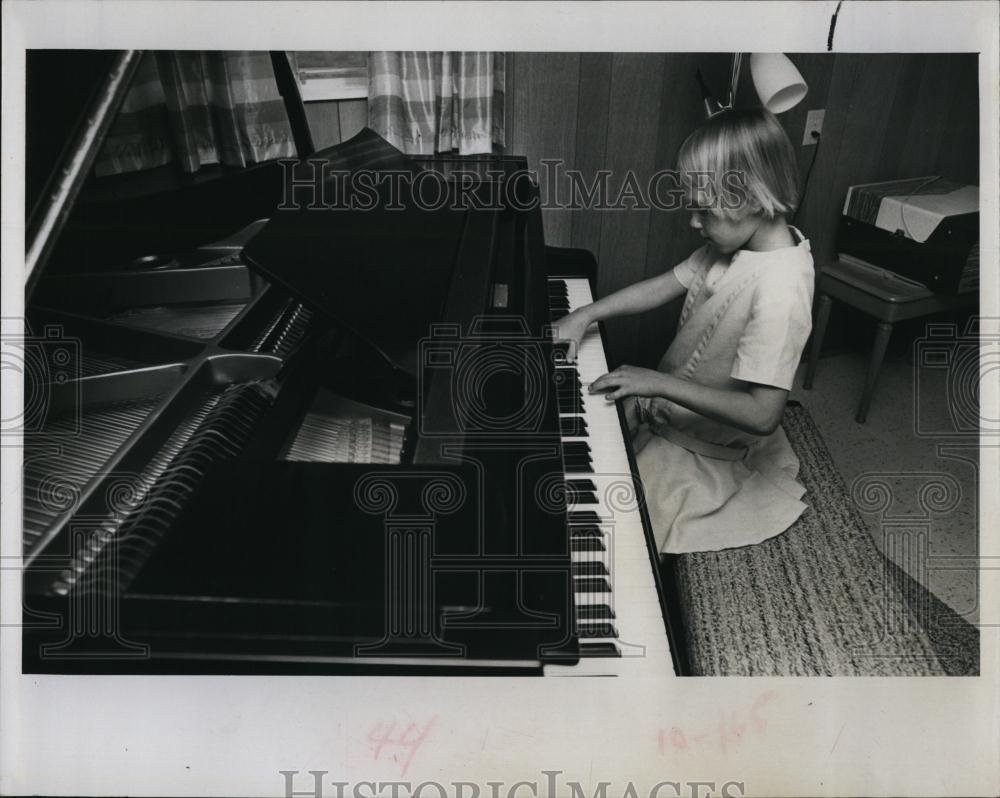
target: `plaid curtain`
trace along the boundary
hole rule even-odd
[[[505,62],[504,53],[484,52],[372,52],[369,61],[369,126],[404,153],[426,155],[457,150],[460,155],[491,153],[493,144],[504,145],[504,106]]]
[[[284,104],[278,92],[268,52],[178,52],[147,52],[141,61],[138,72],[94,166],[97,177],[147,169],[176,161],[184,172],[194,172],[208,163],[238,167],[280,157],[294,157],[296,151]]]

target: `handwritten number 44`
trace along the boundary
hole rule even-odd
[[[393,721],[387,724],[377,723],[369,730],[367,738],[372,748],[374,759],[378,761],[383,752],[398,762],[401,754],[406,754],[401,766],[401,775],[405,775],[416,753],[426,740],[437,716],[430,719],[421,729],[415,722],[403,727]],[[397,726],[400,730],[397,734]]]

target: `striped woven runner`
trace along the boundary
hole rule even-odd
[[[665,567],[673,569],[679,595],[689,672],[693,675],[838,675],[878,676],[979,675],[979,631],[879,553],[812,419],[804,407],[789,405],[782,423],[801,462],[800,479],[807,489],[808,508],[790,530],[764,543],[725,551],[688,554],[673,558]]]

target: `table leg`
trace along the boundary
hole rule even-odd
[[[859,423],[865,423],[876,380],[893,328],[892,323],[878,322],[875,340],[871,354],[860,405],[855,420]]]
[[[818,299],[818,307],[816,324],[813,333],[807,369],[802,388],[808,389],[812,388],[819,356],[832,305],[832,297],[827,294],[821,294]]]

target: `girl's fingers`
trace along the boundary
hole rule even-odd
[[[564,355],[565,362],[570,364],[575,362],[579,345],[578,340],[570,336],[562,336],[557,331],[554,342],[567,344]]]
[[[591,384],[590,388],[592,392],[602,390],[614,386],[619,385],[623,376],[614,372],[610,372],[599,377]]]

